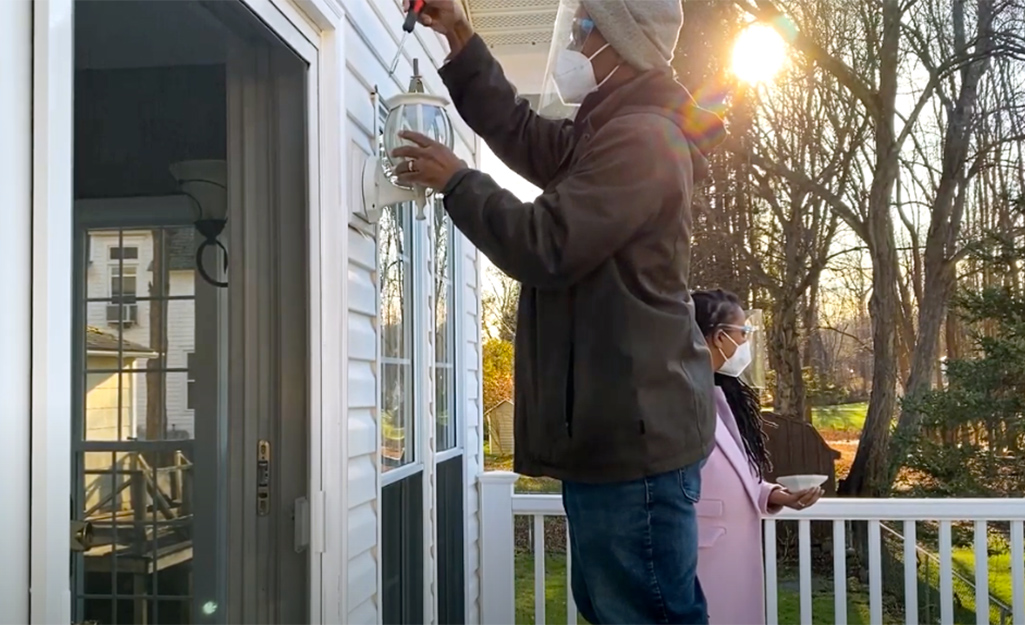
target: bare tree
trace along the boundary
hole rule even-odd
[[[484,276],[484,284],[482,300],[482,316],[484,324],[484,329],[489,338],[513,342],[515,337],[519,296],[521,289],[520,283],[511,278],[493,266],[488,266]]]
[[[832,76],[817,72],[811,64],[794,64],[793,69],[780,79],[772,89],[758,92],[756,118],[747,137],[733,144],[738,154],[747,157],[752,196],[756,197],[762,224],[757,241],[759,246],[743,259],[758,287],[765,289],[772,303],[768,332],[770,367],[776,372],[775,411],[799,418],[809,418],[803,374],[805,362],[804,342],[817,326],[813,316],[820,277],[828,262],[840,219],[823,198],[787,177],[780,170],[812,172],[818,184],[837,191],[849,187],[856,146],[863,140],[868,122],[858,106],[830,96],[839,87]]]
[[[994,126],[987,118],[1007,112],[1015,94],[998,92],[1001,97],[990,98],[990,111],[980,99],[980,91],[996,77],[990,72],[993,64],[1025,50],[1007,29],[1016,25],[1018,34],[1025,32],[1021,5],[993,0],[952,0],[948,3],[924,3],[908,17],[907,38],[916,58],[935,84],[936,111],[932,120],[940,129],[938,144],[932,150],[925,141],[913,136],[911,159],[906,169],[911,172],[924,171],[925,180],[916,176],[917,189],[928,205],[928,227],[920,259],[915,263],[921,270],[914,283],[918,299],[917,334],[905,393],[913,398],[932,388],[936,377],[941,334],[955,286],[957,265],[972,247],[964,245],[961,236],[968,201],[978,175],[992,165],[992,152],[1005,143],[1025,139],[1018,133]],[[902,462],[907,446],[917,433],[920,416],[911,401],[901,411],[888,479],[891,483]],[[941,64],[955,62],[957,69],[944,73]],[[918,122],[927,124],[924,115]]]
[[[872,322],[873,376],[869,409],[855,461],[840,490],[845,495],[870,495],[888,492],[893,476],[889,453],[891,425],[897,408],[898,354],[898,327],[904,328],[903,335],[917,334],[911,366],[915,379],[927,379],[935,360],[926,364],[931,337],[908,327],[907,310],[902,308],[902,275],[892,208],[905,145],[920,126],[919,121],[928,104],[950,93],[949,137],[962,136],[978,114],[973,104],[979,78],[986,68],[986,59],[1018,53],[1020,34],[1015,36],[1013,13],[1020,10],[1013,0],[975,0],[969,12],[965,0],[882,0],[872,3],[833,4],[828,14],[834,27],[821,21],[822,14],[806,10],[807,3],[796,0],[735,0],[745,11],[774,26],[791,41],[793,47],[843,87],[840,97],[857,103],[870,122],[872,140],[859,156],[865,180],[857,191],[846,195],[817,181],[812,175],[773,163],[768,164],[819,197],[864,241],[872,261],[873,291],[868,304]],[[950,168],[954,184],[936,188],[926,245],[933,239],[931,258],[947,257],[948,243],[959,227],[957,200],[966,154],[953,143],[943,149],[943,169]],[[951,293],[943,288],[948,271],[944,262],[936,261],[928,279],[923,278],[919,310],[927,298],[943,311]],[[915,77],[912,68],[924,68],[926,77],[910,105],[899,99],[901,83]],[[973,36],[966,35],[969,14],[976,24]],[[946,21],[940,16],[960,10],[960,18]],[[925,328],[938,337],[939,327]],[[940,41],[951,41],[950,45],[936,47]]]

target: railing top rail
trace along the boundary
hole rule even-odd
[[[813,507],[804,511],[785,510],[772,517],[777,520],[804,520],[827,521],[837,520],[856,521],[881,520],[968,521],[1025,521],[1025,504],[1021,500],[1005,499],[852,499],[830,498],[821,500]],[[561,496],[556,494],[513,494],[512,507],[515,514],[524,515],[537,514],[553,516],[565,515],[562,505]]]
[[[785,510],[774,517],[781,520],[805,519],[810,520],[914,520],[937,521],[1025,521],[1025,502],[1012,499],[917,499],[913,498],[867,499],[830,498],[821,500],[809,509],[803,511]]]
[[[134,452],[147,453],[164,451],[169,452],[179,451],[190,452],[194,449],[194,439],[168,439],[164,440],[136,440],[114,441],[90,440],[74,442],[75,450],[81,452],[121,452],[130,453]]]
[[[565,516],[565,513],[561,496],[554,494],[517,494],[513,496],[512,507],[514,514],[527,515],[541,514],[547,516]]]

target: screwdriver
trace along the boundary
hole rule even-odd
[[[389,68],[389,75],[394,73],[401,56],[406,39],[413,31],[415,26],[418,21],[425,4],[424,0],[411,0],[409,9],[407,13],[402,27],[403,33],[398,45],[398,49],[394,58]]]

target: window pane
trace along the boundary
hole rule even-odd
[[[457,440],[455,424],[454,397],[454,379],[453,370],[446,366],[438,366],[435,371],[436,377],[436,416],[437,420],[436,441],[436,450],[440,452],[452,449],[457,446]]]
[[[434,227],[436,238],[434,265],[435,269],[435,376],[436,450],[440,452],[455,448],[458,443],[455,404],[455,378],[453,366],[455,351],[455,288],[453,283],[455,262],[454,253],[454,230],[441,202],[436,200],[434,207]]]
[[[393,209],[385,212],[380,222],[379,234],[380,260],[379,268],[381,295],[380,325],[382,344],[382,357],[408,359],[412,356],[410,335],[412,330],[411,307],[412,301],[411,297],[412,279],[408,257],[408,250],[403,250],[408,239],[408,226],[402,223],[401,214],[407,211],[400,209]]]
[[[413,462],[414,419],[413,401],[411,385],[411,365],[390,363],[384,363],[381,368],[383,377],[381,410],[382,430],[382,465],[385,471],[391,468],[402,466]]]
[[[139,256],[139,248],[134,246],[128,247],[115,247],[117,246],[109,248],[109,256],[110,260],[137,260]]]
[[[415,408],[413,398],[413,317],[412,276],[410,258],[411,224],[409,206],[391,207],[384,212],[378,226],[379,274],[381,296],[378,327],[381,341],[381,398],[380,403],[382,468],[386,470],[415,462]]]

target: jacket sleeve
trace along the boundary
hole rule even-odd
[[[679,129],[663,117],[625,116],[610,121],[596,134],[567,177],[533,202],[523,203],[482,172],[467,170],[457,175],[445,190],[445,206],[455,225],[497,266],[513,278],[535,288],[565,288],[579,281],[615,254],[666,207],[689,206],[692,189],[692,165],[687,145],[672,147]]]
[[[440,69],[440,74],[460,115],[475,133],[481,136],[495,154],[512,170],[539,188],[546,188],[562,160],[572,147],[573,125],[569,120],[554,120],[543,118],[532,111],[527,101],[518,97],[515,89],[506,78],[500,65],[479,36],[475,34],[459,52]]]
[[[767,515],[776,514],[782,510],[782,506],[770,506],[769,501],[769,497],[773,491],[782,488],[777,484],[765,482],[761,482],[759,485],[760,489],[759,496],[759,508],[761,513]]]

